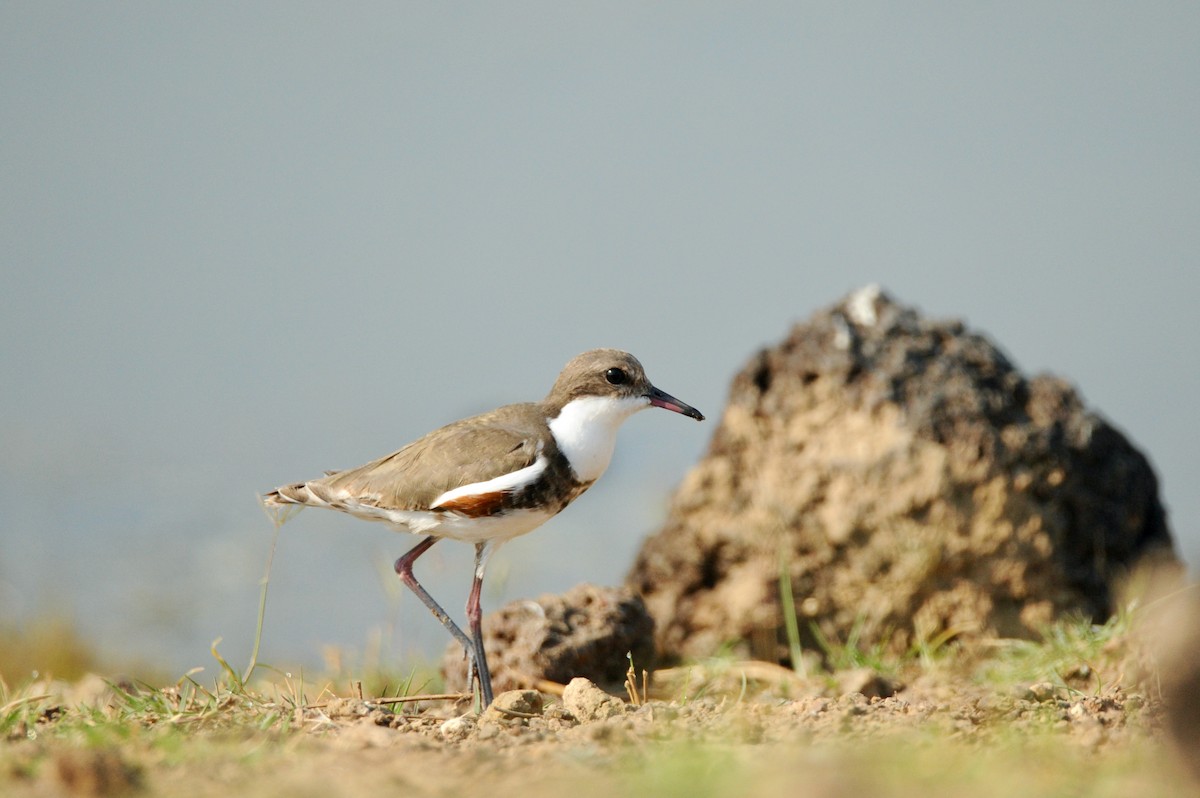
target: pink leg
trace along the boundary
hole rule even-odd
[[[463,647],[469,659],[477,661],[475,646],[470,639],[453,621],[445,611],[419,583],[413,573],[413,565],[416,559],[436,543],[438,538],[429,535],[395,562],[395,569],[404,584],[429,608],[432,613]]]
[[[486,554],[489,547],[487,543],[477,543],[476,547],[474,576],[466,607],[466,613],[476,654],[475,663],[484,708],[492,703],[493,693],[489,669],[487,664],[481,624],[482,617],[481,598],[481,591]]]

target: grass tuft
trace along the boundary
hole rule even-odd
[[[1105,688],[1122,682],[1122,657],[1134,617],[1132,612],[1124,609],[1103,624],[1095,624],[1081,617],[1072,617],[1054,623],[1041,630],[1041,639],[1036,641],[1011,639],[990,641],[991,654],[982,660],[976,672],[977,681],[984,684],[1005,685],[1049,682],[1070,692],[1102,694]]]

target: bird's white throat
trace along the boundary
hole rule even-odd
[[[612,456],[619,427],[632,414],[649,406],[649,399],[645,397],[607,397],[591,396],[573,399],[564,406],[558,416],[549,421],[549,427],[561,452],[565,455],[577,479],[581,482],[590,483],[599,478],[607,468]]]

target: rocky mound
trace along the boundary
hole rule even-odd
[[[1145,457],[1117,430],[1085,407],[1071,386],[1055,376],[1023,377],[992,342],[958,322],[929,320],[870,286],[797,326],[783,342],[754,356],[733,381],[726,410],[706,455],[680,486],[664,529],[646,541],[628,578],[656,621],[659,651],[668,657],[704,657],[732,644],[737,653],[787,663],[784,607],[794,605],[803,647],[818,650],[822,640],[899,650],[960,635],[1032,636],[1054,617],[1073,610],[1101,619],[1112,610],[1114,582],[1147,553],[1175,557],[1155,476]]]
[[[514,601],[483,618],[484,643],[495,692],[538,686],[542,679],[565,685],[578,676],[606,686],[619,687],[625,679],[631,651],[636,669],[654,669],[654,624],[641,600],[627,588],[610,588],[583,583],[560,595],[547,593],[536,600]],[[442,661],[442,672],[449,690],[466,690],[466,664],[461,647],[456,642],[447,648]]]

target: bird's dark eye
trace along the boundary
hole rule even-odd
[[[614,367],[607,370],[605,374],[605,377],[608,382],[613,385],[621,385],[626,383],[628,379],[626,372],[619,368]]]

